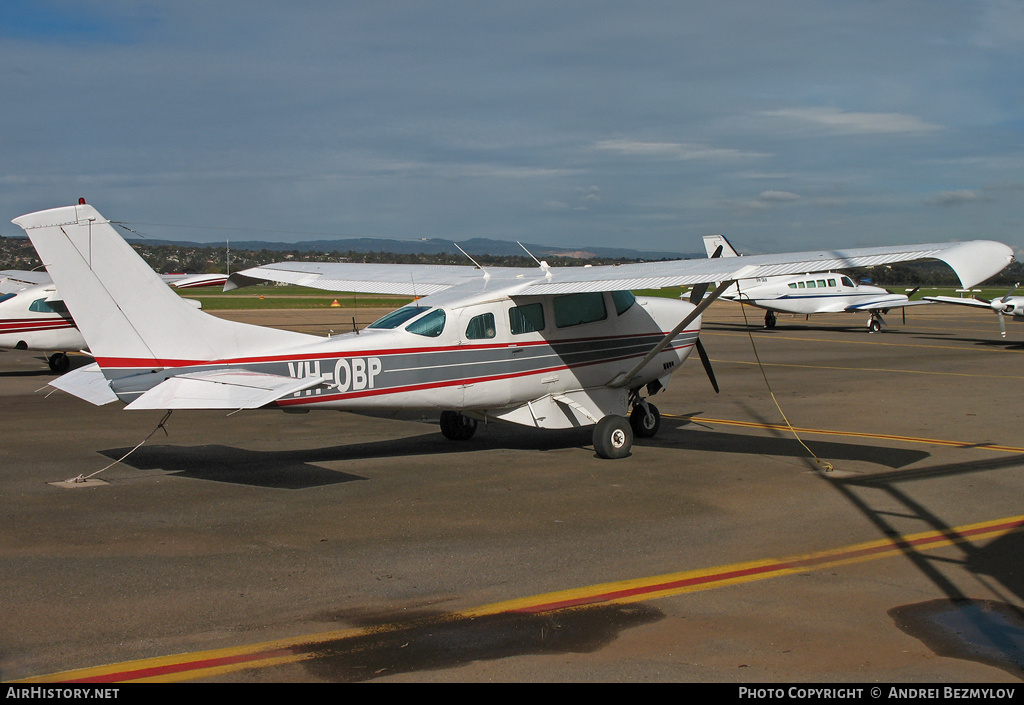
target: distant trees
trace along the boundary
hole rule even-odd
[[[271,250],[236,250],[218,246],[201,247],[193,245],[155,244],[133,242],[132,246],[155,271],[162,273],[188,272],[193,273],[223,273],[227,271],[230,257],[230,270],[234,271],[283,260],[329,262],[355,262],[463,265],[471,264],[462,253],[414,254],[399,254],[383,252]],[[858,280],[867,279],[878,285],[955,286],[959,283],[951,269],[940,261],[922,262],[848,270],[849,274]],[[8,238],[0,236],[0,269],[32,270],[42,266],[28,238]],[[484,266],[533,268],[537,265],[528,255],[474,255],[473,259]],[[585,260],[561,256],[543,256],[552,267],[579,265],[583,263],[597,265],[638,261],[624,258],[589,258]],[[1024,282],[1024,262],[1016,261],[985,284],[1000,286]]]

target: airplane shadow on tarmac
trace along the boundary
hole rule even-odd
[[[539,452],[576,448],[583,449],[591,447],[591,433],[589,428],[542,432],[501,425],[482,429],[471,441],[451,442],[435,431],[408,437],[319,448],[264,451],[214,444],[198,446],[156,445],[141,446],[121,462],[138,470],[158,470],[188,478],[278,489],[305,489],[368,479],[362,476],[318,466],[324,463],[460,453],[481,453],[500,449]],[[634,450],[653,447],[678,449],[679,453],[723,452],[808,459],[807,451],[793,437],[763,437],[700,429],[695,426],[677,428],[666,422],[657,438],[636,440]],[[832,460],[869,462],[891,468],[904,467],[928,457],[924,451],[835,442],[816,442],[812,446],[818,456]],[[102,455],[114,460],[122,458],[130,448],[100,450]],[[630,462],[626,459],[610,462]]]

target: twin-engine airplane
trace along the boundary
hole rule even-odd
[[[943,296],[923,297],[925,300],[943,303],[968,306],[991,310],[997,315],[1002,337],[1006,337],[1005,316],[1010,315],[1014,321],[1024,322],[1024,296],[1013,296],[1014,292],[1020,287],[1019,283],[1005,295],[998,299],[991,300],[976,298],[960,298]]]
[[[722,298],[767,310],[763,322],[766,328],[775,328],[778,313],[806,314],[868,312],[867,326],[870,332],[879,332],[884,322],[882,315],[892,309],[931,303],[924,300],[910,300],[916,288],[909,295],[897,294],[880,287],[856,283],[847,275],[830,271],[818,271],[791,276],[759,277],[755,279],[739,281],[723,293]],[[740,256],[725,237],[718,235],[703,236],[708,257],[736,257]]]
[[[646,398],[660,391],[700,342],[701,313],[735,280],[927,258],[948,262],[967,287],[994,275],[1012,261],[1012,250],[999,242],[985,241],[587,267],[492,268],[460,266],[289,263],[256,268],[232,275],[234,282],[283,281],[332,290],[424,296],[359,331],[327,338],[221,320],[191,307],[170,290],[94,208],[81,201],[78,205],[28,214],[13,221],[26,230],[84,336],[97,363],[56,378],[53,385],[99,405],[119,398],[130,409],[236,409],[274,408],[295,412],[329,408],[373,415],[440,414],[441,430],[449,439],[469,439],[480,421],[502,421],[546,429],[592,426],[596,454],[611,459],[628,455],[634,435],[651,436],[658,430],[659,414]],[[630,289],[695,285],[693,301],[634,297]],[[723,282],[710,296],[703,296],[709,282]]]
[[[69,350],[85,350],[86,342],[48,274],[38,271],[0,270],[0,349],[35,350],[51,352],[46,359],[52,373],[63,374],[70,368]],[[160,279],[176,289],[187,289],[225,284],[227,276],[222,274],[161,274]]]

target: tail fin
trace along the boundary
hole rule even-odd
[[[739,255],[735,249],[723,235],[715,234],[717,235],[707,235],[703,236],[706,252],[709,258],[713,257],[718,247],[721,246],[722,250],[720,257],[737,257]]]
[[[312,336],[232,322],[213,317],[197,309],[174,293],[100,214],[83,200],[76,206],[63,207],[24,215],[12,221],[25,230],[55,283],[94,356],[101,365],[136,367],[149,365],[161,367],[265,353],[287,346],[315,340]]]

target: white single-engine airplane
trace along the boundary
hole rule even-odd
[[[1004,317],[1009,314],[1014,321],[1024,322],[1024,296],[1014,296],[1014,292],[1020,287],[1019,283],[1005,295],[999,299],[989,300],[977,298],[960,298],[944,296],[922,297],[929,301],[987,309],[997,314],[1002,338],[1006,336],[1006,331]]]
[[[373,415],[440,412],[441,430],[449,439],[469,439],[480,420],[497,420],[550,430],[594,425],[593,442],[598,456],[610,458],[628,456],[635,433],[649,437],[658,429],[659,415],[645,397],[659,392],[699,342],[702,311],[733,281],[836,267],[851,267],[932,257],[949,263],[967,287],[994,275],[1013,260],[1011,248],[998,242],[984,241],[713,259],[584,267],[491,268],[460,266],[288,263],[255,268],[231,276],[236,281],[278,280],[333,290],[425,296],[359,331],[326,338],[223,320],[191,307],[171,291],[94,208],[81,201],[78,205],[27,214],[12,221],[25,229],[82,332],[97,362],[55,379],[52,385],[99,405],[119,398],[130,409],[279,409],[296,412],[314,409],[337,409]],[[699,285],[693,302],[664,298],[635,298],[630,289],[698,285],[724,282],[709,298]]]
[[[879,332],[884,321],[881,315],[891,309],[926,304],[931,301],[909,299],[918,289],[911,291],[909,295],[897,294],[880,287],[855,283],[848,275],[830,271],[819,271],[790,276],[761,277],[751,280],[740,280],[722,294],[722,298],[767,310],[763,322],[766,328],[775,328],[778,313],[806,314],[868,312],[867,324],[869,332]],[[740,256],[724,236],[720,235],[703,236],[708,257],[736,257]]]
[[[51,279],[46,272],[13,270],[0,271],[0,349],[37,350],[52,352],[46,357],[50,370],[58,375],[66,372],[70,366],[69,350],[84,350],[86,343]],[[176,288],[191,288],[225,284],[226,275],[209,275],[169,274],[160,276],[163,281]]]

